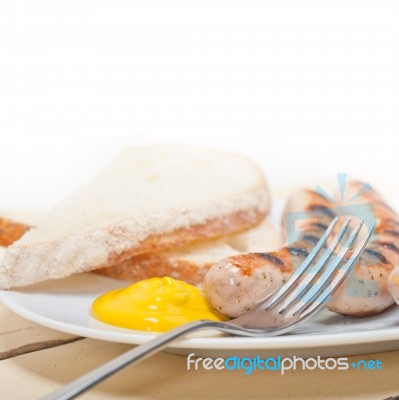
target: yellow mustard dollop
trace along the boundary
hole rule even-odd
[[[162,278],[151,278],[137,282],[126,288],[110,291],[97,298],[92,305],[92,315],[100,321],[116,326],[138,330],[164,332],[188,322],[203,319],[218,321],[225,321],[227,318],[215,312],[208,304],[202,291],[196,287],[179,280],[168,277]]]

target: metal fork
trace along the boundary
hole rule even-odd
[[[218,322],[206,320],[195,321],[183,325],[157,337],[113,359],[43,398],[43,400],[63,400],[72,399],[126,366],[130,364],[134,364],[149,357],[164,348],[173,341],[191,332],[206,329],[214,329],[234,335],[256,337],[280,335],[290,331],[300,322],[306,321],[317,313],[325,304],[347,276],[368,242],[375,227],[376,221],[372,223],[367,235],[359,239],[359,232],[363,225],[363,220],[356,223],[354,228],[350,228],[350,218],[348,218],[327,247],[327,240],[331,239],[333,230],[339,218],[335,218],[331,223],[313,249],[291,277],[282,287],[265,300],[258,303],[255,309],[242,316],[227,322]],[[338,255],[333,253],[339,247]],[[344,257],[351,250],[350,257]],[[317,260],[318,253],[322,253]]]

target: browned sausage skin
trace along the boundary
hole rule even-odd
[[[235,318],[250,310],[260,301],[266,298],[282,285],[309,253],[336,214],[337,206],[315,191],[303,190],[293,195],[288,201],[283,216],[296,212],[306,212],[307,217],[296,229],[297,234],[295,241],[274,252],[240,255],[221,260],[211,268],[205,276],[204,285],[205,295],[212,306],[221,313]],[[397,215],[373,188],[359,195],[351,204],[371,206],[377,223],[374,235],[347,280],[338,290],[327,305],[330,310],[346,315],[357,316],[366,316],[378,313],[393,304],[393,299],[389,292],[387,283],[390,272],[399,262],[399,223]],[[348,182],[346,189],[346,197],[351,198],[360,191],[364,184],[360,182]]]
[[[388,284],[388,288],[390,293],[394,299],[397,304],[399,305],[399,266],[396,266],[389,276]]]

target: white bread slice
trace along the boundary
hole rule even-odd
[[[181,146],[165,146],[127,148],[93,180],[68,197],[48,214],[37,227],[30,230],[19,240],[8,247],[0,266],[0,288],[9,288],[27,285],[50,279],[55,279],[115,264],[136,255],[184,245],[197,239],[213,237],[248,228],[259,222],[268,212],[270,204],[268,191],[262,174],[255,165],[245,158],[219,151]]]
[[[282,239],[273,225],[265,219],[256,226],[250,229],[214,238],[197,240],[184,246],[174,249],[161,251],[134,256],[112,266],[91,271],[105,276],[134,282],[140,280],[155,277],[169,276],[201,287],[203,279],[207,271],[214,263],[223,258],[242,253],[272,251],[282,246]],[[26,230],[37,223],[44,216],[44,211],[21,209],[0,209],[0,222],[4,222],[3,236],[0,236],[0,261],[5,252],[7,244],[11,239],[10,234],[15,234],[14,226],[20,226]]]
[[[0,245],[0,261],[1,261],[6,251],[6,247],[4,247]]]
[[[147,278],[169,276],[201,287],[203,279],[208,269],[220,259],[242,253],[272,251],[282,246],[282,239],[275,229],[265,218],[260,224],[248,230],[212,239],[202,239],[175,249],[134,256],[113,266],[93,271],[109,277],[131,281],[136,281]]]

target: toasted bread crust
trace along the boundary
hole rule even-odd
[[[225,217],[210,220],[203,224],[198,224],[183,228],[178,229],[168,233],[157,235],[152,235],[143,241],[136,248],[130,249],[121,253],[115,253],[111,252],[106,264],[100,267],[109,267],[135,256],[144,254],[144,255],[158,251],[171,249],[185,245],[199,239],[213,238],[219,236],[233,233],[242,230],[248,229],[256,225],[265,218],[266,212],[258,210],[254,210],[251,212],[238,212]]]
[[[161,242],[164,250],[179,247],[196,240],[219,236],[227,232],[232,233],[241,230],[249,229],[258,223],[265,217],[264,213],[258,211],[253,213],[238,212],[227,218],[221,219],[217,219],[210,221],[206,224],[196,225],[189,228],[181,229],[175,231],[167,235],[149,237],[139,248],[144,250],[145,254],[134,255],[133,253],[138,250],[133,249],[131,255],[122,261],[113,263],[110,260],[110,266],[105,268],[97,269],[94,272],[110,277],[130,281],[136,281],[153,277],[158,277],[169,276],[176,279],[180,279],[197,286],[201,285],[204,277],[211,264],[206,263],[200,264],[177,258],[170,258],[161,252],[158,252]]]
[[[182,280],[193,285],[200,286],[207,271],[211,267],[211,263],[200,264],[177,258],[170,258],[160,253],[151,253],[132,257],[113,266],[92,271],[92,272],[109,277],[134,282],[145,279],[155,277],[161,277],[168,276],[173,278]]]
[[[29,225],[22,223],[17,222],[7,218],[0,217],[0,246],[6,247],[10,245],[15,241],[19,239],[23,234],[31,228]]]

